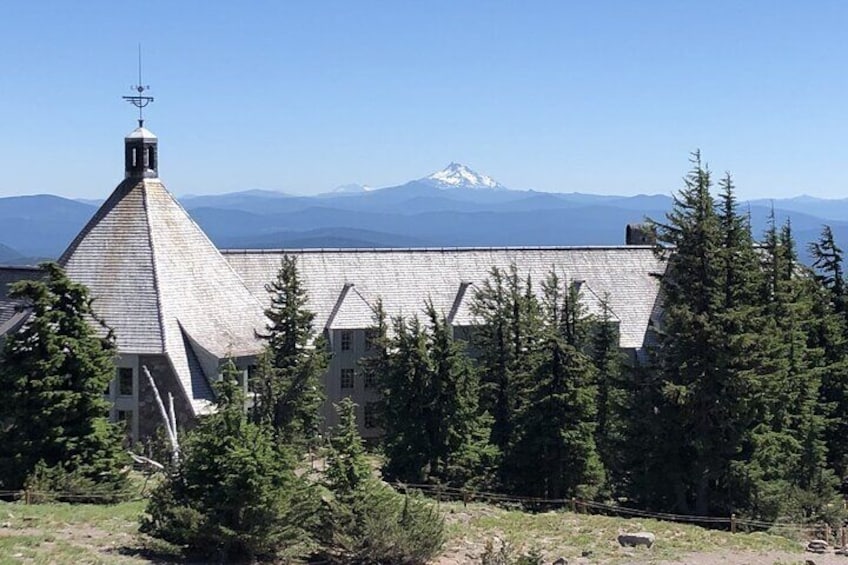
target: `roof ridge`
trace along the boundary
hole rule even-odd
[[[410,247],[341,248],[274,248],[244,249],[237,248],[229,249],[218,249],[222,255],[251,254],[279,254],[286,253],[309,254],[334,253],[352,254],[363,253],[395,253],[446,252],[475,252],[498,251],[550,251],[573,250],[653,250],[656,246],[648,245],[626,245],[619,245],[527,246],[482,246]]]
[[[149,214],[147,185],[142,181],[142,195],[143,209],[146,216],[145,223],[148,235],[148,243],[150,250],[150,254],[151,268],[153,276],[153,284],[155,295],[157,315],[159,325],[161,345],[163,353],[167,351],[167,341],[165,337],[166,328],[165,327],[164,316],[156,252],[153,241],[153,233]]]

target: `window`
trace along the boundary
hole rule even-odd
[[[372,328],[365,331],[365,347],[366,351],[373,351],[377,346],[377,341],[378,335],[377,330]]]
[[[364,407],[364,427],[367,429],[373,429],[377,427],[377,403],[372,402],[370,403],[366,403]]]
[[[121,396],[133,396],[133,369],[122,367],[117,369],[118,393]]]
[[[346,368],[341,369],[341,378],[340,380],[342,389],[350,389],[354,388],[354,369]]]
[[[348,330],[341,331],[341,351],[347,351],[351,350],[352,342],[352,331]]]
[[[377,376],[375,372],[371,370],[366,370],[365,372],[364,385],[366,389],[372,389],[377,388],[378,384]]]

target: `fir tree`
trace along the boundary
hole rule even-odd
[[[509,483],[514,491],[533,496],[552,498],[571,496],[594,497],[603,483],[604,473],[595,444],[595,373],[590,358],[582,352],[588,331],[584,313],[580,304],[578,286],[566,284],[552,271],[543,284],[543,338],[539,346],[539,364],[534,367],[533,383],[528,400],[518,418],[516,446],[506,454]]]
[[[814,344],[822,349],[824,360],[821,391],[821,402],[826,409],[827,421],[825,432],[829,465],[844,482],[848,473],[848,312],[846,308],[846,294],[842,250],[837,246],[830,226],[825,226],[818,241],[809,246],[819,288],[813,303],[813,318],[817,321]]]
[[[602,304],[602,313],[594,325],[591,340],[591,357],[597,376],[597,396],[596,400],[597,422],[595,437],[598,452],[608,476],[608,484],[612,491],[621,491],[624,485],[627,472],[625,458],[627,435],[627,422],[629,417],[628,388],[622,354],[619,348],[619,337],[618,326],[605,298]]]
[[[266,334],[261,336],[266,340],[266,348],[252,384],[256,397],[254,413],[257,422],[264,422],[272,427],[279,443],[303,446],[317,435],[320,420],[319,409],[325,397],[321,380],[328,363],[328,356],[323,339],[316,337],[313,325],[315,316],[308,308],[308,297],[297,270],[296,257],[284,255],[276,280],[265,287],[271,296],[271,306],[264,312],[269,320]]]
[[[445,318],[437,312],[432,302],[428,301],[426,309],[429,325],[428,353],[431,361],[432,375],[430,382],[429,414],[425,423],[430,439],[432,461],[430,465],[432,476],[443,483],[463,486],[473,483],[477,486],[490,484],[498,450],[489,444],[491,420],[485,415],[481,414],[478,403],[480,392],[477,372],[469,360],[462,344],[453,339],[452,331]]]
[[[657,225],[659,242],[672,250],[666,274],[661,281],[664,304],[663,329],[655,360],[662,384],[662,397],[657,398],[655,431],[664,435],[665,443],[657,446],[664,456],[651,458],[654,462],[666,461],[655,471],[660,481],[657,490],[666,505],[671,503],[679,511],[707,514],[726,511],[734,507],[727,494],[734,475],[735,462],[743,456],[749,403],[755,392],[744,356],[749,328],[744,323],[745,295],[756,294],[756,287],[746,283],[745,265],[755,268],[744,222],[735,211],[732,181],[725,177],[722,212],[717,214],[710,192],[712,184],[709,171],[702,165],[699,153],[694,153],[693,168],[685,180],[685,187],[675,196],[673,208],[667,215],[667,223]]]
[[[485,484],[495,464],[496,452],[488,443],[489,430],[488,421],[478,408],[479,388],[476,374],[461,345],[453,339],[450,328],[443,316],[437,313],[431,302],[426,307],[429,327],[425,329],[416,317],[408,322],[398,317],[394,323],[394,336],[383,379],[383,394],[386,464],[384,470],[387,476],[409,482],[420,481],[465,485],[471,482]]]
[[[108,422],[109,404],[103,394],[115,374],[114,360],[115,350],[111,331],[104,327],[92,310],[92,301],[85,287],[71,281],[56,263],[41,264],[43,279],[15,283],[11,288],[10,297],[21,300],[30,314],[20,330],[5,337],[0,365],[0,386],[7,398],[0,428],[0,486],[5,489],[20,489],[29,475],[39,468],[41,478],[52,478],[59,490],[66,490],[62,484],[75,483],[81,488],[106,494],[118,494],[126,487],[126,479],[121,469],[127,461],[122,448],[122,435],[118,427]],[[99,336],[90,322],[101,323],[103,330]]]
[[[387,369],[382,376],[382,422],[384,430],[383,442],[386,461],[383,469],[385,476],[391,480],[419,483],[427,481],[432,471],[432,446],[429,432],[431,395],[430,383],[431,372],[426,333],[417,317],[408,320],[398,317],[393,320],[393,335]]]
[[[750,474],[754,483],[755,495],[751,510],[753,514],[770,520],[780,515],[792,515],[797,519],[821,518],[834,500],[836,480],[832,472],[826,469],[826,450],[824,439],[826,421],[819,402],[822,368],[826,363],[822,349],[815,345],[814,335],[817,322],[813,317],[815,289],[812,279],[798,263],[791,228],[788,222],[778,231],[772,222],[765,236],[764,267],[768,275],[764,296],[773,337],[769,357],[772,363],[765,382],[765,417],[762,424],[755,428],[755,449],[751,457]]]
[[[493,417],[491,440],[501,450],[507,450],[514,439],[515,416],[520,410],[531,382],[533,345],[537,339],[539,323],[539,308],[529,277],[523,281],[518,274],[517,268],[513,263],[507,272],[493,267],[474,296],[471,308],[473,313],[481,319],[481,323],[474,335],[474,344],[479,353],[478,362],[481,372],[481,407]]]

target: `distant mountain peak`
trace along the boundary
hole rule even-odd
[[[355,183],[351,183],[336,187],[331,193],[354,193],[369,192],[373,190],[371,186]]]
[[[459,188],[466,189],[474,189],[505,190],[505,187],[490,177],[476,172],[464,165],[456,162],[451,162],[447,167],[424,178],[421,181],[443,189]]]

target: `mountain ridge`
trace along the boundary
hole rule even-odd
[[[641,222],[647,216],[661,220],[672,205],[672,197],[662,194],[619,195],[508,189],[493,179],[455,162],[438,172],[400,185],[370,190],[353,190],[307,196],[255,189],[216,195],[184,196],[179,200],[217,246],[248,248],[290,247],[419,247],[571,245],[623,245],[625,224]],[[0,198],[0,242],[12,251],[0,256],[0,262],[16,261],[15,257],[58,257],[97,209],[96,201],[82,201],[44,194]],[[817,238],[823,224],[831,224],[839,244],[845,247],[848,233],[848,199],[824,199],[803,195],[786,199],[757,199],[739,204],[750,209],[756,237],[760,235],[772,206],[779,222],[791,216],[800,251]]]

